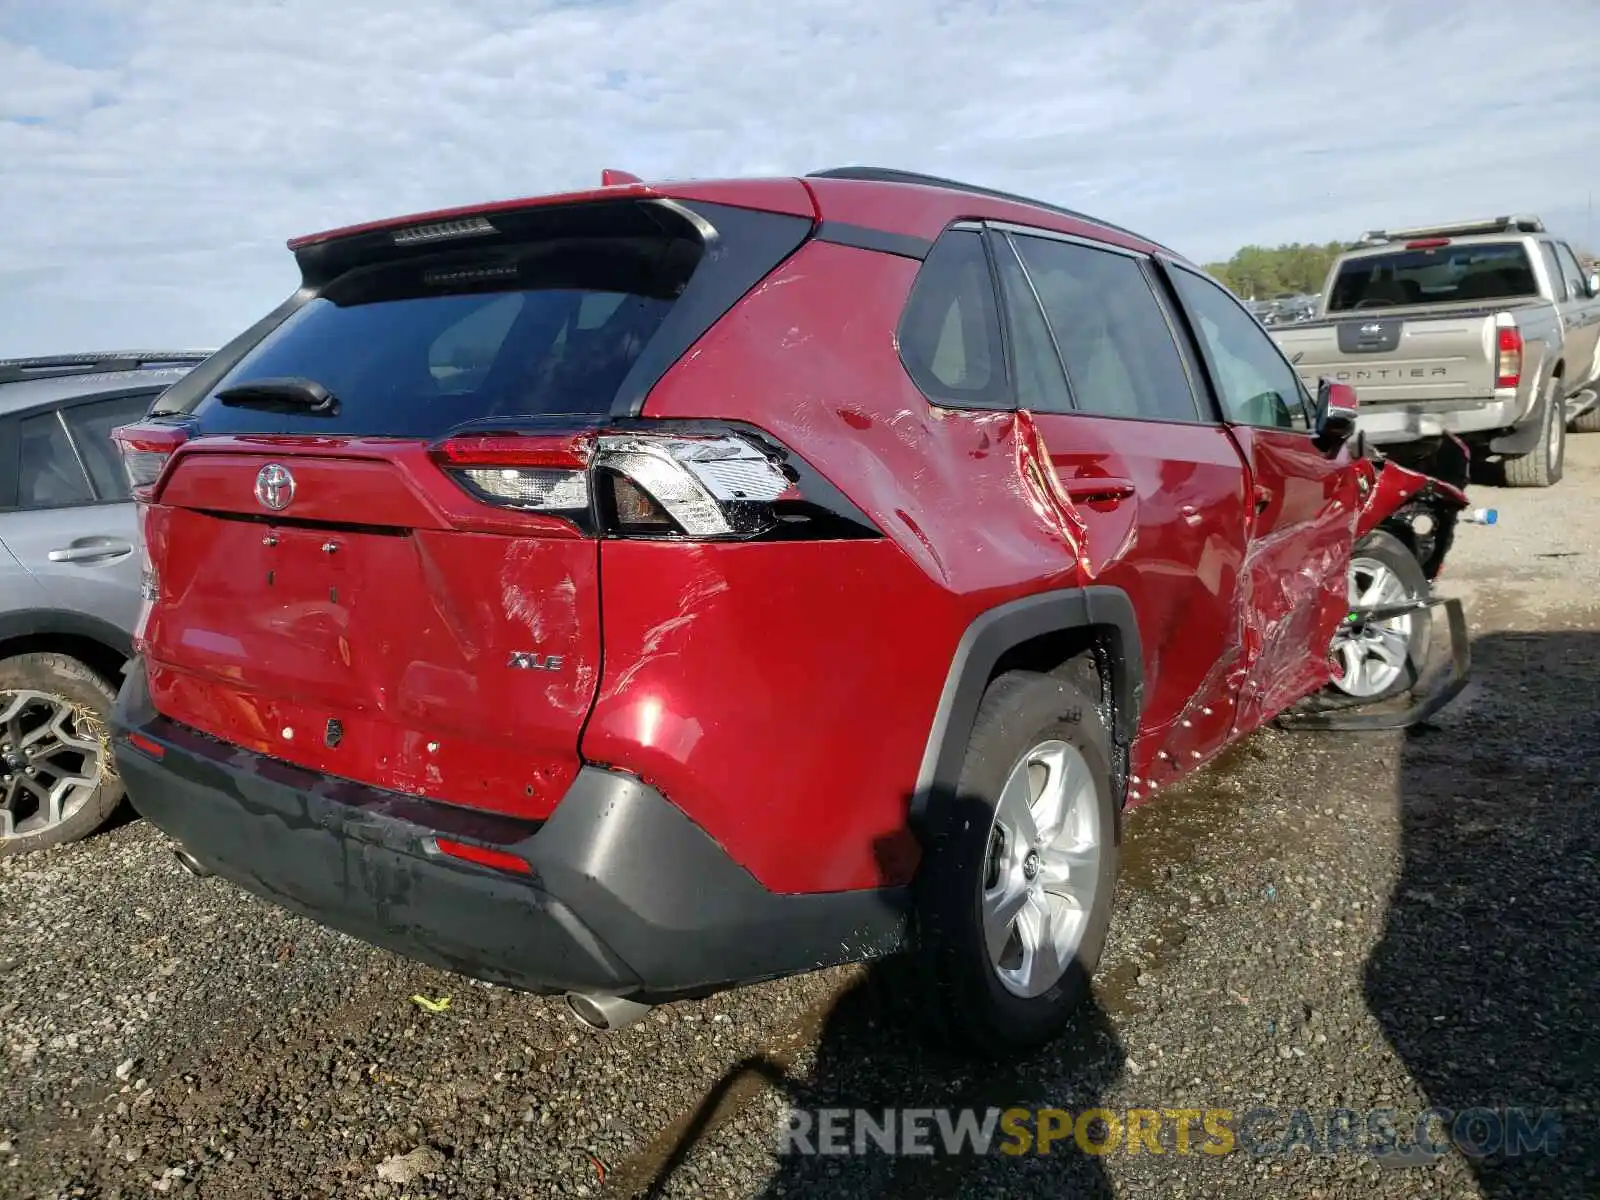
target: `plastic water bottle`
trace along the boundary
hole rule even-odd
[[[1465,523],[1487,525],[1493,525],[1497,523],[1497,510],[1493,508],[1477,508],[1465,511],[1460,515],[1459,520]]]

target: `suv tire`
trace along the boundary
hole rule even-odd
[[[1563,475],[1566,429],[1565,410],[1560,393],[1560,379],[1552,376],[1547,384],[1544,399],[1544,424],[1538,441],[1528,453],[1503,459],[1503,482],[1509,487],[1548,487],[1559,481]]]
[[[119,806],[125,793],[111,756],[106,735],[106,724],[116,692],[101,676],[77,659],[59,653],[28,653],[0,660],[0,719],[13,709],[19,709],[12,723],[0,721],[0,750],[12,744],[11,734],[17,729],[37,729],[42,721],[52,721],[48,706],[52,703],[70,711],[70,717],[60,725],[61,731],[76,740],[99,743],[93,757],[94,787],[73,800],[74,807],[58,822],[12,836],[0,836],[0,857],[24,853],[77,840],[98,830]],[[89,755],[48,736],[34,745],[52,742],[60,748],[59,756],[50,763],[66,772],[81,770]],[[14,755],[0,771],[0,781],[16,772],[18,760]],[[0,782],[0,802],[8,798],[10,785]],[[30,694],[38,698],[27,701],[25,710],[17,700]]]
[[[1085,659],[1068,666],[1073,681],[1031,672],[1010,672],[992,681],[980,705],[954,800],[935,818],[917,882],[916,939],[912,955],[918,979],[908,995],[935,1041],[988,1056],[1005,1057],[1041,1045],[1060,1033],[1088,991],[1108,933],[1118,862],[1118,819],[1111,772],[1111,748],[1093,664]],[[1019,785],[1019,775],[1036,794],[1028,814],[1039,813],[1040,843],[1050,842],[1046,810],[1058,778],[1068,780],[1073,796],[1055,806],[1065,828],[1046,855],[1030,854],[1025,843],[1011,844],[1008,822],[1018,793],[1006,794],[1007,784]],[[1060,970],[1035,951],[1042,968],[1032,987],[1018,985],[1027,960],[1022,953],[1024,923],[1032,930],[1055,928],[1076,944]],[[1005,889],[1005,879],[1030,890],[998,962],[985,928],[1000,928],[990,899]],[[1081,847],[1085,830],[1094,833],[1092,849],[1078,853],[1093,865],[1079,874],[1077,885],[1047,893],[1051,864],[1061,864],[1069,842]],[[1060,898],[1066,889],[1079,893],[1075,904]],[[1006,975],[999,962],[1019,963]],[[1046,938],[1053,948],[1063,940]]]
[[[1432,589],[1422,566],[1411,549],[1395,535],[1379,528],[1362,538],[1353,549],[1351,559],[1351,592],[1357,591],[1364,581],[1369,588],[1382,571],[1391,594],[1382,598],[1385,604],[1427,599]],[[1431,644],[1431,611],[1423,609],[1404,619],[1410,623],[1403,628],[1407,655],[1396,676],[1380,688],[1347,686],[1336,680],[1323,692],[1324,707],[1341,707],[1374,703],[1407,692],[1415,686],[1427,665]],[[1363,640],[1357,632],[1349,635],[1337,634],[1329,655],[1348,668],[1343,649],[1347,644],[1359,648]],[[1396,622],[1390,621],[1383,624],[1392,630]]]

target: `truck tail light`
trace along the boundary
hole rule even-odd
[[[764,434],[721,423],[640,422],[629,427],[577,433],[507,433],[449,438],[432,447],[434,461],[467,492],[483,503],[553,516],[595,536],[706,540],[881,536],[866,517],[795,456]]]
[[[1513,389],[1519,386],[1523,355],[1523,340],[1519,330],[1514,327],[1501,326],[1497,330],[1497,376],[1495,385],[1497,389]]]
[[[147,425],[134,424],[118,428],[112,432],[113,440],[117,443],[133,497],[136,501],[147,502],[151,499],[172,455],[188,437],[188,431],[181,426]]]

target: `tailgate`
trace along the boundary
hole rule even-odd
[[[1326,376],[1355,387],[1363,406],[1488,398],[1494,393],[1495,329],[1493,316],[1477,312],[1469,315],[1422,317],[1377,315],[1319,323],[1314,326],[1270,331],[1313,395],[1321,378]]]
[[[577,741],[595,689],[600,655],[596,543],[576,536],[523,536],[455,530],[409,477],[409,457],[339,458],[285,446],[257,454],[200,452],[180,456],[146,524],[160,591],[142,634],[153,702],[161,712],[225,740],[319,772],[486,809],[538,817],[552,809],[578,768]],[[294,479],[293,520],[264,516],[256,485],[270,467]]]

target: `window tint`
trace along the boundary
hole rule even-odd
[[[110,438],[111,432],[121,426],[142,420],[152,402],[152,397],[147,394],[77,405],[65,410],[65,416],[78,450],[93,482],[95,492],[100,500],[126,500],[130,498],[128,481],[115,445]]]
[[[1539,294],[1532,268],[1522,242],[1480,243],[1397,251],[1351,259],[1340,265],[1328,303],[1328,312],[1352,311],[1357,309],[1478,300],[1494,300]]]
[[[1175,286],[1199,337],[1226,417],[1230,422],[1254,426],[1308,429],[1310,424],[1305,398],[1298,379],[1261,325],[1223,289],[1199,275],[1180,269],[1172,271]]]
[[[1198,414],[1190,384],[1168,323],[1137,260],[1126,255],[1039,237],[1017,236],[1011,239],[1038,294],[1066,372],[1075,406],[1084,412],[1167,421],[1196,421]]]
[[[1540,246],[1545,265],[1549,278],[1552,296],[1558,299],[1562,296],[1565,283],[1561,264],[1557,257],[1553,243],[1541,241]]]
[[[999,324],[992,279],[979,233],[958,229],[942,235],[928,255],[914,283],[899,330],[900,351],[907,369],[920,389],[934,400],[995,406],[1009,402],[1000,344]]]
[[[1562,268],[1562,275],[1567,288],[1569,298],[1584,298],[1586,290],[1584,284],[1585,276],[1570,248],[1564,243],[1559,243],[1557,249]]]
[[[672,311],[699,263],[701,246],[678,237],[595,237],[545,239],[482,250],[477,258],[402,260],[356,269],[340,277],[274,329],[219,382],[216,391],[268,377],[299,376],[319,382],[339,400],[338,413],[324,416],[220,405],[214,393],[196,407],[204,432],[322,433],[433,438],[466,421],[551,415],[597,415],[609,412],[627,375]]]
[[[1002,244],[998,258],[998,270],[1011,336],[1011,349],[1015,370],[1017,401],[1019,407],[1035,412],[1067,412],[1073,409],[1059,355],[1033,288],[1016,255],[1008,246]]]
[[[56,413],[51,413],[28,418],[20,423],[21,446],[20,450],[19,505],[23,508],[40,508],[89,503],[93,498],[89,483]]]

